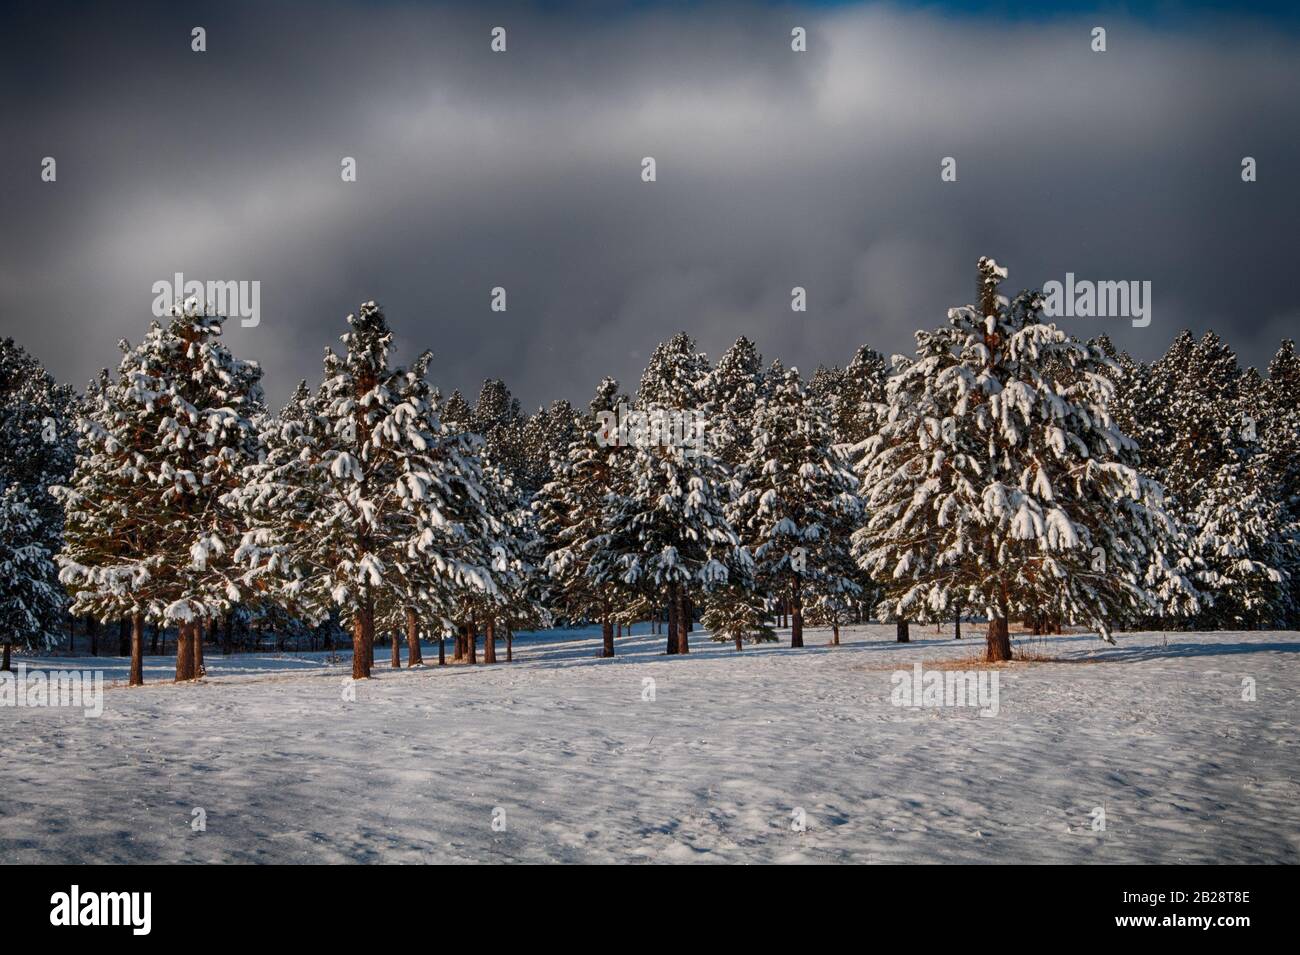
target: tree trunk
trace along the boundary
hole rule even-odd
[[[496,641],[494,625],[494,620],[490,617],[486,623],[484,638],[484,664],[494,664],[497,662],[496,655]]]
[[[7,672],[11,671],[11,643],[7,641],[3,643],[3,652],[2,661],[0,661],[0,672]]]
[[[361,607],[354,615],[353,624],[353,659],[352,676],[354,680],[368,679],[371,675],[368,640],[368,624],[366,609]]]
[[[98,656],[98,630],[95,619],[91,616],[87,616],[86,625],[87,633],[90,640],[90,652],[91,656]]]
[[[987,662],[1001,662],[1011,660],[1011,654],[1008,621],[1006,616],[993,617],[989,622],[986,640],[986,658]]]
[[[123,616],[119,620],[118,644],[118,656],[129,656],[131,653],[131,641],[130,622],[127,617]]]
[[[192,627],[191,640],[191,649],[193,656],[193,678],[198,679],[205,675],[204,650],[203,646],[204,640],[204,629],[202,623],[193,623]]]
[[[472,665],[477,665],[478,661],[477,656],[477,634],[475,624],[472,622],[466,625],[466,643],[468,663]]]
[[[689,630],[688,615],[686,611],[688,604],[688,597],[679,589],[678,596],[677,618],[678,624],[678,654],[689,654]]]
[[[791,592],[789,600],[791,633],[791,648],[800,648],[804,647],[803,634],[802,599],[797,586],[791,588]]]
[[[838,622],[832,624],[832,630],[833,636],[832,645],[836,646],[840,645],[840,628]]]
[[[458,626],[455,631],[453,637],[453,662],[457,662],[463,660],[465,655],[465,647],[464,630],[463,626]]]
[[[900,619],[896,625],[896,642],[902,643],[906,643],[910,642],[910,634],[908,621]]]
[[[139,613],[134,613],[131,618],[130,651],[131,659],[130,663],[129,686],[138,686],[144,684],[142,671],[144,634],[144,626],[143,615]]]
[[[439,651],[438,658],[438,666],[446,666],[445,643],[445,635],[440,635],[438,642]]]
[[[606,658],[615,656],[615,639],[613,625],[607,616],[602,620],[602,632],[603,644],[601,656]]]
[[[233,625],[232,621],[233,613],[233,609],[225,615],[223,626],[222,655],[231,655],[233,648]]]
[[[194,664],[194,652],[191,645],[193,634],[193,624],[183,620],[178,627],[175,679],[175,683],[189,681],[195,679]]]
[[[391,668],[396,669],[401,669],[400,641],[398,630],[393,630],[391,633]]]
[[[734,643],[736,651],[741,651],[743,648],[743,641],[741,633],[737,633],[734,639]]]
[[[693,633],[693,625],[694,605],[688,594],[683,596],[683,609],[687,634]]]
[[[667,641],[666,653],[671,655],[678,653],[677,616],[678,618],[677,605],[677,584],[671,584],[669,590]]]
[[[507,623],[506,632],[507,662],[512,662],[512,644],[513,634],[512,627]]]
[[[158,623],[152,624],[152,629],[150,647],[150,655],[157,655],[159,652],[159,646],[158,646],[160,626]]]
[[[961,640],[961,625],[962,619],[961,604],[957,603],[955,607],[955,639]]]
[[[406,611],[406,630],[408,654],[407,668],[423,665],[422,655],[418,630],[418,621],[416,611],[408,607]]]

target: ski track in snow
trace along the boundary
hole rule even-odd
[[[1300,745],[1295,722],[1300,675],[1300,633],[1123,634],[1114,648],[1087,634],[1024,639],[1064,663],[1016,663],[1000,670],[1000,714],[981,719],[973,708],[910,709],[891,706],[891,671],[924,661],[966,656],[983,649],[982,628],[970,625],[962,643],[916,625],[912,644],[894,644],[892,624],[846,628],[841,647],[828,647],[828,632],[810,628],[803,651],[773,645],[736,652],[696,631],[688,657],[668,657],[642,624],[610,660],[598,660],[599,628],[518,636],[514,663],[391,671],[381,644],[374,680],[357,685],[355,703],[342,699],[349,663],[330,665],[321,654],[208,656],[209,679],[199,685],[171,686],[173,660],[146,657],[146,688],[109,687],[98,720],[69,709],[0,708],[0,862],[802,862],[1295,863],[1300,860]],[[16,658],[30,666],[95,667],[124,682],[127,661],[116,658]],[[1243,676],[1257,680],[1257,702],[1242,701]],[[191,831],[193,808],[206,811],[206,832]],[[1106,831],[1092,831],[1092,809],[1105,808]],[[806,811],[806,832],[790,827],[796,806]],[[505,810],[505,831],[492,829],[494,807]],[[655,679],[655,700],[641,699],[646,676]]]

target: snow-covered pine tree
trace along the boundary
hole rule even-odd
[[[78,401],[71,387],[57,384],[36,359],[9,338],[0,340],[0,485],[8,496],[7,546],[11,561],[21,561],[23,578],[0,580],[0,592],[13,611],[3,636],[6,660],[12,643],[36,649],[50,649],[59,638],[67,597],[58,581],[58,570],[53,558],[62,545],[63,510],[49,489],[66,481],[73,468],[76,446],[75,415]],[[23,595],[34,602],[21,608],[12,603]]]
[[[988,616],[987,659],[1010,660],[1009,618],[1047,609],[1066,622],[1092,625],[1108,640],[1116,623],[1154,608],[1152,561],[1172,523],[1162,508],[1160,486],[1117,459],[1133,442],[1116,427],[1107,409],[1114,387],[1103,372],[1107,362],[1098,348],[1075,341],[1041,318],[1042,293],[1022,293],[1011,303],[997,291],[1007,272],[990,259],[979,260],[979,304],[950,310],[948,327],[917,333],[917,354],[888,381],[888,413],[859,465],[868,520],[855,536],[857,558],[885,587],[884,608],[892,618],[946,619],[955,603]]]
[[[843,370],[837,366],[829,367],[821,365],[808,380],[808,391],[811,399],[816,401],[824,407],[831,409],[832,427],[838,439],[839,431],[835,428],[838,416],[835,411],[839,396],[844,389],[845,375]]]
[[[1268,375],[1260,398],[1261,424],[1259,438],[1277,499],[1286,511],[1286,523],[1293,527],[1300,525],[1300,359],[1291,340],[1284,340],[1268,365]],[[1293,540],[1283,569],[1287,576],[1289,616],[1284,625],[1289,629],[1300,627],[1300,544]]]
[[[830,450],[842,469],[850,475],[851,498],[840,497],[825,510],[826,545],[819,552],[820,571],[806,588],[808,601],[803,614],[805,622],[832,629],[832,645],[840,645],[840,627],[859,619],[869,611],[876,597],[876,589],[869,575],[858,566],[852,552],[852,535],[863,522],[862,500],[857,495],[857,482],[852,473],[848,446],[836,443]]]
[[[602,520],[610,536],[595,557],[597,579],[611,576],[671,609],[669,653],[689,653],[687,608],[752,563],[725,517],[724,503],[717,493],[722,485],[718,467],[705,449],[695,450],[675,445],[633,444],[617,449],[612,458],[618,492],[607,497]]]
[[[561,453],[554,455],[551,480],[541,489],[533,504],[540,531],[548,543],[548,551],[542,565],[552,582],[553,608],[567,621],[598,620],[602,628],[602,657],[615,656],[614,626],[620,605],[626,603],[634,592],[622,587],[614,572],[614,562],[599,553],[610,538],[602,519],[607,512],[606,497],[615,492],[614,451],[597,439],[603,425],[597,416],[603,412],[617,414],[618,405],[627,405],[616,380],[606,377],[599,386],[573,437]]]
[[[538,570],[546,558],[546,547],[527,493],[513,485],[507,473],[488,459],[485,466],[489,521],[484,528],[484,538],[490,540],[491,568],[497,588],[484,610],[485,663],[496,663],[496,643],[503,627],[507,641],[507,659],[511,661],[513,633],[520,629],[542,629],[554,622],[548,606],[551,601],[549,578]]]
[[[1229,433],[1223,439],[1229,450],[1229,459],[1219,465],[1206,485],[1197,488],[1198,504],[1189,523],[1195,529],[1194,546],[1202,568],[1197,578],[1214,599],[1200,615],[1200,625],[1213,629],[1282,628],[1295,614],[1291,605],[1287,566],[1293,564],[1300,532],[1277,494],[1263,455],[1248,437]]]
[[[369,678],[377,623],[392,626],[417,595],[426,613],[442,599],[426,593],[430,568],[436,568],[452,585],[494,589],[491,577],[472,560],[462,560],[456,521],[449,519],[473,494],[474,475],[457,460],[457,444],[440,440],[423,380],[428,358],[421,358],[410,372],[389,367],[392,334],[381,310],[370,301],[348,318],[350,330],[341,337],[342,353],[326,349],[322,386],[313,394],[300,387],[287,409],[264,429],[265,459],[248,469],[236,499],[250,526],[237,551],[249,584],[274,591],[319,621],[334,607],[352,623],[354,679]],[[419,578],[404,577],[418,567]]]
[[[115,379],[104,373],[90,394],[83,418],[76,467],[68,485],[55,491],[66,509],[65,546],[58,558],[61,579],[74,596],[73,610],[102,620],[126,615],[134,618],[131,683],[139,683],[143,621],[178,626],[177,682],[202,676],[202,622],[226,612],[242,597],[232,559],[239,518],[222,500],[238,484],[240,472],[259,453],[254,420],[262,411],[259,367],[234,357],[220,340],[223,318],[206,314],[204,307],[192,299],[174,307],[165,325],[154,322],[139,346],[119,345],[124,353]]]
[[[843,378],[831,402],[832,426],[836,443],[853,447],[859,446],[876,431],[879,420],[884,411],[885,390],[890,368],[884,356],[865,345],[858,348],[843,374]]]
[[[484,455],[509,477],[513,485],[527,493],[532,490],[529,486],[529,456],[526,444],[526,420],[521,413],[519,403],[501,379],[485,379],[468,423],[469,430],[481,436],[484,443]]]
[[[1164,393],[1150,365],[1136,361],[1126,352],[1117,351],[1107,335],[1103,334],[1090,341],[1108,361],[1102,372],[1112,381],[1114,388],[1108,407],[1117,429],[1134,440],[1133,444],[1119,450],[1117,460],[1154,479],[1163,487],[1167,473],[1165,440],[1171,429],[1169,417],[1170,396]],[[1157,599],[1158,607],[1139,625],[1165,629],[1172,624],[1185,625],[1187,619],[1201,610],[1202,595],[1193,582],[1199,577],[1194,537],[1183,516],[1179,503],[1166,489],[1164,509],[1171,522],[1152,555],[1153,559],[1148,575],[1159,584],[1148,588]]]
[[[526,503],[526,495],[514,485],[509,473],[484,455],[483,466],[486,501],[483,516],[477,532],[490,566],[492,588],[461,587],[456,595],[456,609],[450,630],[459,635],[457,659],[468,658],[469,663],[478,663],[477,640],[480,631],[485,639],[481,663],[497,663],[497,642],[503,632],[507,637],[508,655],[512,631],[521,627],[533,629],[547,625],[549,614],[545,606],[548,590],[536,571],[537,563],[545,559],[545,552],[532,510]]]
[[[752,443],[753,414],[759,397],[762,374],[762,359],[753,343],[743,335],[722,355],[717,364],[706,376],[701,389],[701,398],[707,409],[709,438],[714,455],[728,471],[735,469],[745,457]]]
[[[820,367],[809,383],[809,398],[830,410],[830,423],[837,451],[852,463],[860,459],[867,440],[875,431],[886,410],[885,384],[889,376],[889,366],[884,357],[865,344],[858,348],[846,369]],[[854,580],[858,587],[857,593],[824,593],[816,596],[804,618],[821,625],[831,627],[835,645],[839,643],[839,626],[862,618],[876,602],[876,589],[870,575],[853,563],[853,568],[841,567],[840,575]],[[907,621],[899,621],[898,628],[900,642],[909,640]],[[841,527],[832,532],[838,534],[846,531]],[[846,529],[849,535],[856,527]]]
[[[1274,478],[1264,441],[1272,431],[1265,384],[1253,371],[1244,374],[1231,348],[1211,331],[1197,340],[1186,330],[1177,337],[1166,354],[1150,366],[1138,394],[1131,398],[1146,466],[1171,490],[1170,509],[1184,530],[1196,581],[1204,595],[1192,621],[1197,627],[1257,626],[1287,618],[1290,604],[1286,565],[1292,547],[1283,491]]]
[[[0,641],[4,645],[0,671],[11,670],[11,649],[15,642],[30,648],[50,648],[53,644],[52,636],[47,629],[47,622],[61,613],[66,596],[53,571],[52,555],[42,542],[42,519],[36,509],[30,506],[17,485],[0,484],[0,615],[4,628]]]
[[[490,546],[479,533],[488,521],[490,496],[485,485],[479,437],[442,423],[438,411],[438,395],[426,378],[432,354],[426,351],[407,369],[394,376],[397,408],[409,409],[410,421],[419,421],[433,440],[426,450],[429,460],[424,471],[431,479],[420,498],[411,498],[411,506],[394,515],[391,531],[396,540],[405,540],[405,550],[395,548],[392,601],[393,666],[400,665],[397,634],[404,631],[408,650],[408,668],[423,664],[419,638],[422,630],[444,633],[451,629],[464,590],[488,594],[494,593]]]
[[[1090,344],[1096,347],[1110,364],[1106,372],[1115,387],[1108,407],[1117,426],[1142,448],[1149,437],[1145,430],[1155,418],[1148,403],[1152,397],[1151,366],[1133,359],[1127,352],[1119,351],[1107,335],[1103,334],[1090,340]],[[1153,459],[1146,468],[1154,477],[1159,466]]]
[[[1164,356],[1151,365],[1147,378],[1147,398],[1138,411],[1145,416],[1146,428],[1137,438],[1151,455],[1151,471],[1164,483],[1176,502],[1190,514],[1199,504],[1197,485],[1203,485],[1230,456],[1220,439],[1239,414],[1241,369],[1233,352],[1211,331],[1198,341],[1186,329],[1177,336]]]
[[[686,334],[680,333],[656,347],[640,382],[636,410],[644,427],[613,436],[609,460],[611,490],[603,500],[601,522],[607,532],[592,558],[594,578],[616,580],[658,606],[668,605],[669,613],[667,653],[689,653],[688,633],[694,604],[738,574],[748,573],[753,564],[726,519],[727,473],[711,452],[704,413],[709,362]]]
[[[715,642],[731,642],[737,651],[742,650],[746,642],[756,644],[778,641],[778,637],[769,619],[768,602],[756,588],[751,574],[742,577],[734,572],[727,583],[704,596],[701,623]]]
[[[548,482],[553,479],[553,458],[557,452],[568,448],[577,435],[579,415],[567,400],[556,400],[549,407],[541,408],[524,423],[522,430],[522,442],[524,465],[520,489],[530,499]]]
[[[639,383],[635,410],[655,425],[704,421],[704,441],[657,442],[652,433],[647,440],[632,439],[627,446],[630,452],[615,455],[615,476],[621,500],[650,527],[674,511],[672,504],[651,517],[644,495],[653,487],[666,493],[665,502],[691,488],[684,503],[690,513],[688,522],[703,521],[730,534],[730,528],[710,515],[714,508],[723,509],[730,495],[728,470],[712,453],[708,431],[711,412],[707,396],[710,367],[707,357],[687,334],[681,331],[655,348]],[[636,558],[640,544],[627,540],[626,527],[617,544],[613,544],[622,568],[618,577],[630,585],[634,580],[644,596],[651,599],[667,598],[669,622],[667,653],[689,652],[688,638],[696,600],[722,584],[722,576],[700,575],[703,568],[740,570],[749,564],[748,554],[722,546],[722,538],[712,541],[711,548],[721,546],[728,559],[723,562],[699,562],[702,537],[689,549],[692,556],[674,571],[669,569],[674,549],[643,562]],[[662,537],[647,530],[639,533],[641,545],[653,539],[674,540],[673,534]]]
[[[105,369],[88,386],[77,425],[81,435],[76,466],[67,486],[54,486],[52,492],[65,509],[63,548],[56,559],[61,566],[59,576],[74,600],[74,608],[106,618],[111,615],[128,616],[132,622],[129,686],[142,685],[143,628],[150,608],[152,581],[148,566],[150,539],[142,532],[150,520],[152,502],[140,496],[141,477],[136,466],[146,437],[132,419],[134,411],[126,395],[125,373],[113,379]],[[75,558],[77,565],[70,568],[66,562]],[[152,622],[159,628],[161,621],[155,616]]]
[[[753,556],[757,589],[773,598],[784,598],[791,614],[791,646],[803,647],[803,612],[806,601],[823,595],[851,599],[859,593],[845,531],[858,525],[859,507],[854,476],[848,462],[835,444],[830,425],[830,409],[811,398],[796,369],[789,369],[773,382],[769,393],[760,398],[754,413],[753,440],[736,474],[741,493],[728,510],[728,518]]]
[[[473,416],[473,409],[459,391],[455,389],[442,406],[442,420],[448,426],[461,431],[471,431],[471,420]]]
[[[642,375],[637,394],[637,408],[647,411],[655,406],[667,409],[685,410],[701,408],[705,403],[704,392],[710,370],[707,356],[697,350],[695,342],[684,332],[679,332],[670,339],[656,346]]]

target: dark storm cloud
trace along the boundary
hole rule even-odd
[[[99,10],[41,4],[20,9],[0,41],[0,327],[78,384],[115,358],[114,341],[139,338],[149,318],[152,282],[172,276],[262,281],[262,325],[228,330],[232,347],[266,366],[270,396],[279,401],[297,378],[318,376],[320,352],[361,300],[385,304],[405,352],[432,346],[438,384],[474,392],[483,376],[503,376],[528,406],[559,396],[584,401],[601,375],[616,374],[631,388],[654,343],[683,328],[715,354],[742,333],[788,364],[843,363],[862,342],[887,352],[910,349],[911,334],[972,297],[974,259],[991,253],[1009,267],[1014,288],[1065,277],[1151,280],[1154,321],[1143,330],[1118,321],[1065,322],[1084,335],[1103,330],[1141,357],[1158,355],[1180,327],[1220,329],[1248,362],[1262,363],[1297,323],[1291,262],[1300,165],[1300,45],[1268,23],[1210,19],[1157,27],[1110,15],[1020,22],[873,7],[584,10],[486,9],[367,3]],[[1238,165],[1246,154],[1259,159],[1260,182],[1242,184]],[[1107,54],[1088,50],[1093,21],[1109,29]],[[507,26],[509,52],[488,51],[489,28]],[[808,27],[809,53],[790,52],[789,28]],[[39,182],[40,158],[58,159],[58,183]],[[939,182],[942,156],[957,158],[959,182]],[[808,313],[788,309],[793,285],[808,288]],[[208,53],[189,51],[192,26],[207,27]],[[357,157],[359,182],[340,181],[341,157]],[[509,311],[489,311],[491,287],[508,289]],[[658,183],[640,182],[640,158],[657,159]]]

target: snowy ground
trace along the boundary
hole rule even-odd
[[[805,650],[776,647],[735,652],[696,633],[689,657],[668,657],[644,626],[621,642],[616,660],[597,660],[598,634],[586,631],[522,636],[512,665],[390,671],[381,649],[377,677],[344,701],[345,668],[311,655],[208,656],[210,678],[201,685],[171,686],[171,662],[149,658],[144,689],[108,688],[99,719],[68,709],[0,708],[0,860],[7,862],[411,862],[507,861],[924,862],[1300,862],[1300,633],[1129,634],[1113,649],[1089,635],[1032,638],[1032,648],[1064,662],[1013,664],[999,671],[999,715],[982,718],[969,708],[907,709],[891,705],[891,672],[917,662],[970,655],[983,644],[976,626],[961,643],[916,627],[912,645],[895,644],[892,625],[851,629],[836,649],[815,629]],[[111,680],[125,677],[124,660],[55,658],[51,666],[101,666]],[[1242,701],[1245,677],[1255,680],[1257,701]],[[1106,830],[1093,831],[1094,808],[1105,808]],[[206,812],[206,831],[191,830],[196,807]],[[791,829],[797,808],[806,813],[806,832]],[[646,677],[654,680],[654,700],[643,699]],[[492,827],[496,809],[504,810],[504,831]]]

